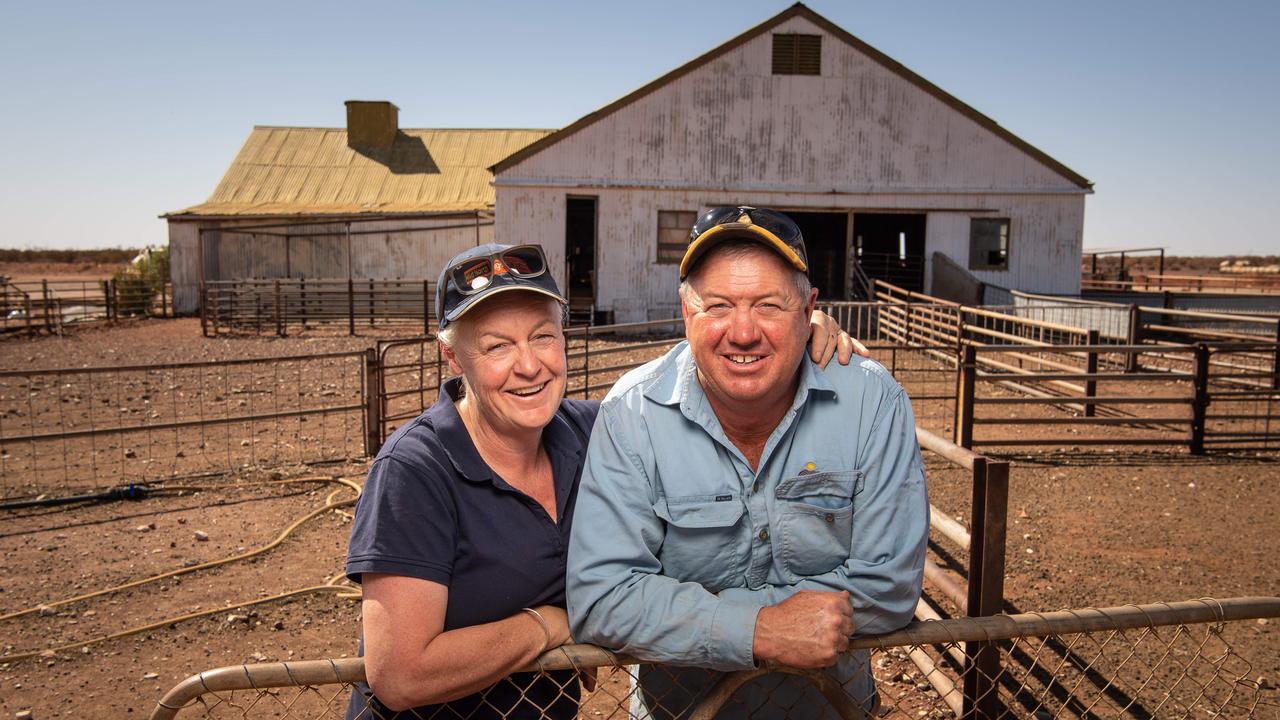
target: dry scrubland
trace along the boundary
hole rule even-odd
[[[1121,449],[1012,456],[1007,596],[1019,611],[1276,593],[1280,570],[1273,539],[1280,508],[1280,466],[1274,456],[1192,458],[1180,450]],[[132,636],[0,665],[0,714],[10,717],[29,708],[35,717],[144,717],[163,692],[190,674],[213,667],[266,660],[313,659],[354,654],[359,604],[325,591],[238,609],[234,605],[324,583],[340,572],[349,528],[349,506],[315,516],[273,549],[250,558],[0,622],[0,653],[8,655],[60,646],[191,613],[219,608],[213,615],[160,626]],[[254,550],[271,542],[292,522],[352,494],[327,478],[337,475],[362,480],[362,464],[315,467],[282,467],[197,482],[197,487],[140,502],[6,511],[0,517],[0,615],[124,582]],[[361,349],[373,345],[371,338],[201,338],[197,321],[188,319],[79,330],[62,338],[0,341],[0,368],[64,367],[253,357]],[[1280,679],[1280,637],[1274,624],[1251,623],[1230,627],[1228,638],[1272,686]],[[931,494],[936,505],[955,515],[967,516],[968,491],[966,474],[930,459]],[[269,481],[320,475],[324,481],[283,484]]]

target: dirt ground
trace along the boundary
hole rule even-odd
[[[0,510],[0,703],[0,717],[30,710],[33,717],[143,717],[167,689],[200,670],[251,662],[342,657],[355,654],[359,604],[324,586],[340,576],[350,524],[349,505],[307,516],[355,495],[335,477],[362,482],[362,463],[252,469],[191,482],[138,501]],[[1013,608],[1030,611],[1217,597],[1277,594],[1280,568],[1274,541],[1280,509],[1280,465],[1275,454],[1191,457],[1183,449],[1139,448],[1052,450],[1008,456],[1012,461],[1006,595]],[[272,356],[365,349],[373,344],[371,337],[201,338],[198,321],[187,319],[78,330],[63,337],[0,340],[0,369],[90,366]],[[1229,626],[1226,635],[1237,652],[1253,663],[1252,676],[1280,682],[1280,641],[1275,622]],[[927,457],[932,503],[967,522],[970,490],[966,473]],[[165,573],[182,573],[87,599],[60,601]],[[78,643],[148,625],[146,631],[82,646]],[[202,563],[244,555],[242,559],[204,568]],[[307,588],[319,588],[285,599],[271,597]],[[264,549],[296,522],[297,527],[274,546]]]

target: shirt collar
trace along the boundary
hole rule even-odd
[[[461,377],[447,379],[441,387],[439,398],[433,409],[433,426],[444,450],[458,474],[465,479],[474,482],[492,481],[494,473],[481,457],[456,407],[456,403],[463,395]]]

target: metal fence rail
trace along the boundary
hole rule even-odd
[[[351,336],[366,328],[380,328],[390,324],[421,325],[425,333],[429,330],[434,316],[435,283],[427,280],[317,279],[280,278],[265,280],[208,281],[202,286],[201,315],[202,332],[207,336],[228,333],[274,334],[281,337],[319,326],[344,327]]]
[[[248,360],[0,372],[0,497],[9,498],[87,490],[209,472],[234,472],[247,467],[323,461],[366,455],[366,353],[348,352]]]
[[[0,334],[17,334],[60,333],[69,325],[95,321],[112,321],[129,317],[172,317],[172,287],[167,281],[158,292],[153,292],[140,282],[118,282],[114,279],[87,281],[66,280],[12,281],[0,276]]]
[[[679,318],[602,326],[569,327],[565,330],[568,367],[566,397],[598,398],[626,372],[660,355],[683,338],[683,323]],[[441,381],[450,377],[450,371],[439,355],[435,336],[427,336],[378,342],[376,354],[378,365],[374,375],[378,378],[378,417],[381,428],[380,443],[402,423],[415,417],[432,404],[438,396]]]
[[[489,695],[540,692],[539,704],[588,718],[887,717],[907,718],[961,716],[968,718],[1121,717],[1147,718],[1274,717],[1280,714],[1280,690],[1259,678],[1272,668],[1275,658],[1247,657],[1237,648],[1245,620],[1280,617],[1280,597],[1192,601],[916,622],[896,632],[853,639],[853,650],[870,652],[870,668],[877,680],[878,697],[852,695],[821,673],[773,667],[727,674],[704,673],[708,691],[688,692],[689,671],[618,656],[593,646],[576,645],[554,649],[490,691]],[[181,718],[343,718],[355,684],[364,679],[363,660],[354,658],[223,667],[191,676],[164,695],[153,710],[151,720]],[[998,663],[987,672],[961,661],[964,646],[981,642],[998,649]],[[494,702],[453,718],[506,717],[510,714]],[[599,683],[592,693],[579,688],[579,672],[597,669]],[[360,698],[360,718],[382,718],[388,714]],[[964,690],[981,679],[989,690],[966,703]],[[808,689],[784,681],[788,674],[808,682]]]

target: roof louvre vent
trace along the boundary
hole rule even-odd
[[[793,34],[773,34],[772,74],[776,75],[820,75],[821,35]]]
[[[349,100],[345,102],[347,117],[347,142],[349,147],[358,150],[389,150],[394,142],[398,131],[398,107],[388,101],[365,101]]]

